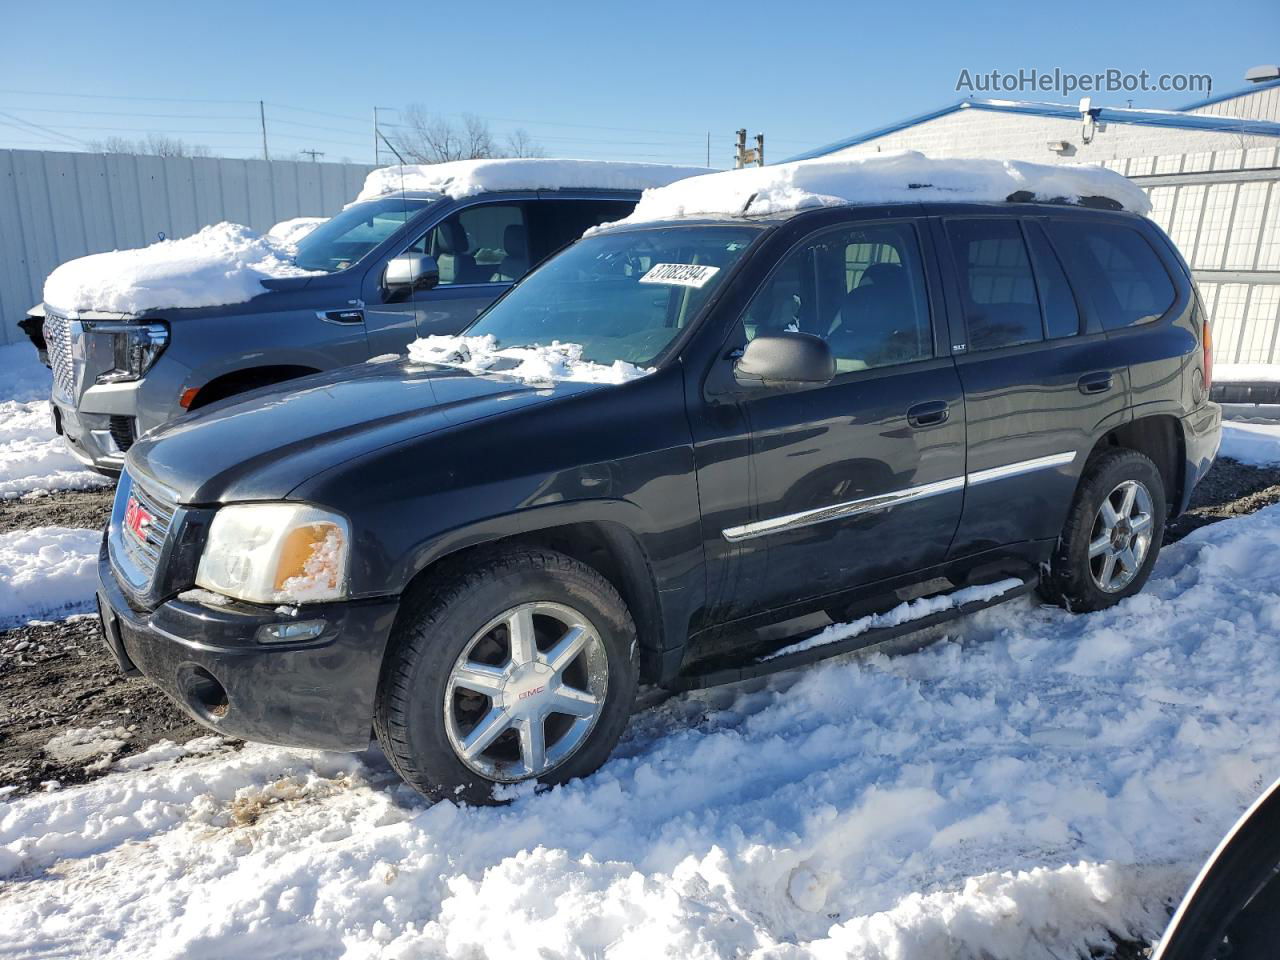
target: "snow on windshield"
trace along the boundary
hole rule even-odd
[[[267,237],[289,245],[295,245],[304,237],[311,233],[317,227],[329,220],[325,217],[296,217],[277,223],[267,231]]]
[[[355,202],[404,191],[431,193],[458,199],[492,191],[585,188],[623,190],[641,190],[664,186],[678,180],[708,172],[707,168],[648,163],[540,158],[466,160],[434,164],[395,165],[372,170]]]
[[[583,359],[583,347],[578,344],[555,341],[546,345],[500,348],[494,335],[478,336],[433,336],[417,339],[408,346],[409,361],[458,367],[475,372],[497,372],[532,383],[547,383],[565,381],[618,384],[643,377],[653,371],[620,360],[603,364]]]
[[[645,192],[635,211],[616,225],[662,221],[684,216],[738,216],[775,214],[822,206],[925,201],[970,202],[1003,202],[1014,193],[1025,192],[1038,201],[1103,197],[1115,201],[1125,209],[1146,215],[1151,204],[1142,190],[1126,178],[1105,168],[1082,165],[1053,165],[990,159],[932,159],[914,150],[856,158],[832,157],[707,174]]]
[[[294,246],[285,240],[258,233],[242,225],[224,222],[206,227],[187,238],[160,241],[143,248],[106,252],[69,261],[56,268],[44,282],[44,304],[63,314],[90,310],[133,315],[160,308],[189,308],[245,302],[264,292],[263,279],[317,275],[293,265]]]

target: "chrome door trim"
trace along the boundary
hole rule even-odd
[[[885,509],[902,504],[962,489],[966,478],[960,476],[901,490],[776,517],[722,530],[722,535],[728,542],[737,542],[776,533],[805,527]]]
[[[1077,452],[1069,451],[1012,463],[972,473],[873,496],[771,518],[724,529],[721,534],[725,540],[733,543],[887,509],[903,504],[981,484],[1069,464],[1075,461]]]
[[[975,485],[1016,476],[1043,469],[1048,469],[1069,464],[1075,461],[1077,454],[1074,450],[1016,462],[967,474],[967,485]]]

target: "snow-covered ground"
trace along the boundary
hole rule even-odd
[[[505,808],[430,807],[397,782],[376,750],[357,756],[251,746],[237,752],[210,740],[143,753],[96,783],[12,800],[0,813],[0,919],[5,956],[411,958],[599,957],[924,958],[971,956],[1033,960],[1076,956],[1114,932],[1153,936],[1205,855],[1253,796],[1280,773],[1280,506],[1200,529],[1166,551],[1147,590],[1110,611],[1077,617],[1021,599],[953,624],[949,638],[910,656],[847,657],[756,682],[681,697],[637,715],[614,757],[596,776],[540,795],[522,788]]]
[[[1224,421],[1219,455],[1255,466],[1280,464],[1280,423],[1257,423],[1234,421]]]
[[[49,399],[50,373],[38,360],[35,350],[29,343],[0,346],[0,501],[40,491],[99,488],[109,485],[110,481],[84,468],[68,451],[64,441],[53,432]]]
[[[47,526],[0,533],[0,629],[16,626],[31,619],[48,619],[86,612],[93,609],[96,586],[96,564],[102,533],[95,530]]]

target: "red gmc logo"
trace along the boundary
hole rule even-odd
[[[547,688],[544,685],[521,692],[518,696],[517,700],[522,700],[541,693]]]
[[[147,532],[155,517],[141,505],[135,497],[131,495],[128,499],[124,516],[124,526],[137,540],[145,542],[147,538]]]

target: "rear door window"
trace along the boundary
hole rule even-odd
[[[546,198],[529,204],[526,208],[532,257],[535,263],[577,240],[592,227],[624,218],[634,209],[636,201]]]
[[[1081,317],[1073,292],[1057,254],[1048,240],[1039,224],[1035,222],[1025,222],[1026,236],[1030,247],[1036,275],[1039,298],[1043,309],[1046,335],[1050,340],[1074,335],[1080,333]]]
[[[1056,248],[1063,252],[1074,286],[1087,296],[1104,329],[1115,330],[1156,320],[1172,306],[1176,296],[1174,285],[1158,256],[1139,231],[1126,225],[1090,220],[1049,220],[1047,228]]]
[[[967,331],[967,349],[987,350],[1044,340],[1041,311],[1031,262],[1019,222],[1014,219],[949,219],[946,228],[956,266]]]

